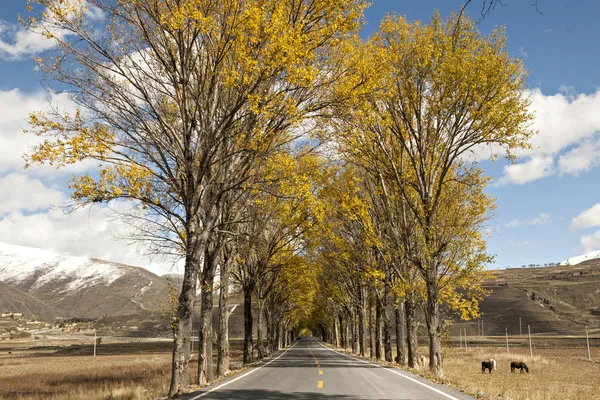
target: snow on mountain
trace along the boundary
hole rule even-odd
[[[50,282],[62,281],[66,283],[58,288],[62,291],[69,291],[99,284],[108,285],[124,275],[126,267],[117,264],[85,257],[76,257],[52,252],[46,250],[15,245],[0,242],[0,281],[10,284],[16,285],[32,280],[30,288],[35,290]]]
[[[581,255],[570,258],[560,263],[560,265],[576,265],[582,262],[594,259],[596,259],[600,258],[600,250],[596,251],[595,251]]]
[[[157,312],[160,304],[164,302],[168,295],[167,280],[143,268],[125,265],[87,257],[76,257],[45,250],[9,244],[0,242],[0,282],[34,297],[44,303],[69,315],[93,317],[139,314],[141,312]],[[0,296],[0,307],[2,304],[2,296]]]

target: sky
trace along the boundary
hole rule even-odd
[[[497,7],[477,25],[484,34],[500,24],[506,27],[508,50],[512,56],[522,58],[529,72],[527,91],[535,117],[535,127],[538,133],[532,141],[533,149],[520,152],[514,165],[502,158],[494,162],[482,160],[481,165],[492,180],[487,190],[497,199],[497,209],[489,224],[488,247],[497,260],[491,268],[517,267],[523,265],[559,262],[573,256],[600,249],[600,57],[597,40],[600,36],[600,3],[586,0],[567,0],[539,1],[538,10],[531,6],[532,0],[503,0],[504,6]],[[30,112],[47,109],[49,101],[68,110],[73,105],[64,93],[49,94],[43,90],[33,57],[52,46],[49,41],[20,27],[18,13],[25,14],[26,0],[3,0],[0,9],[0,241],[20,245],[38,247],[79,256],[89,256],[145,267],[157,273],[170,272],[172,265],[164,260],[149,259],[140,248],[128,245],[118,237],[126,228],[107,207],[96,207],[65,214],[60,207],[68,203],[68,191],[65,184],[72,174],[94,169],[94,165],[84,164],[57,171],[49,167],[36,167],[24,171],[22,156],[37,139],[23,130],[27,128],[27,117]],[[391,13],[428,22],[436,8],[445,16],[462,6],[462,0],[423,0],[417,1],[374,0],[366,12],[366,21],[362,33],[365,38],[373,33],[384,15]],[[465,12],[478,19],[483,0],[472,0]]]

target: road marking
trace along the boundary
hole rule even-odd
[[[413,382],[429,389],[451,400],[459,400],[459,399],[449,394],[444,392],[416,379],[412,378],[401,373],[394,369],[390,368],[385,368],[382,366],[377,364],[373,364],[368,362],[345,354],[333,349],[326,347],[322,343],[318,342],[323,348],[327,349],[336,353],[352,359],[366,364],[368,365],[377,367],[386,370]]]
[[[319,370],[319,375],[323,375],[323,371],[321,370]]]
[[[317,389],[318,388],[320,389],[323,388],[323,381],[318,381]]]
[[[297,341],[294,345],[289,348],[276,358],[272,360],[267,363],[256,368],[252,369],[246,373],[238,377],[224,383],[214,388],[209,390],[189,399],[190,400],[194,400],[199,399],[207,395],[212,392],[222,388],[247,376],[255,372],[277,360],[287,353],[290,350],[295,347],[298,342]]]

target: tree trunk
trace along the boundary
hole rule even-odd
[[[347,313],[346,318],[345,316],[344,331],[345,331],[344,336],[344,348],[348,350],[351,346],[351,328],[350,324],[351,319],[351,315]]]
[[[192,317],[196,295],[197,275],[197,270],[202,261],[203,249],[198,249],[192,250],[195,246],[189,246],[186,258],[183,282],[181,292],[178,299],[177,319],[174,323],[174,339],[172,359],[172,374],[169,392],[169,397],[173,397],[182,393],[189,385],[189,369],[188,365],[191,354],[191,339]]]
[[[276,336],[277,350],[283,349],[282,348],[282,347],[281,322],[279,321],[277,321],[276,328]]]
[[[441,342],[439,335],[439,311],[437,281],[437,277],[435,276],[427,281],[427,296],[428,294],[427,304],[426,321],[428,330],[429,344],[429,367],[431,371],[435,373],[437,377],[443,377]]]
[[[338,318],[340,326],[340,330],[341,346],[344,349],[348,348],[347,347],[347,337],[346,333],[347,329],[347,326],[344,322],[343,314],[341,312],[339,315],[338,313]]]
[[[404,337],[404,302],[400,302],[395,309],[395,315],[396,319],[395,323],[396,331],[396,345],[397,355],[395,361],[397,363],[400,365],[405,365],[406,363],[404,349],[405,338]]]
[[[253,362],[253,328],[252,305],[252,290],[244,288],[244,337],[243,360],[244,366]]]
[[[257,345],[256,343],[257,351],[257,360],[259,361],[264,358],[263,335],[263,325],[262,320],[264,304],[264,301],[259,298],[257,301],[257,311],[256,315],[257,329]]]
[[[265,317],[265,322],[267,330],[266,331],[267,335],[266,342],[266,354],[268,358],[273,352],[274,346],[274,323],[270,309],[268,304],[264,311]]]
[[[220,279],[219,306],[218,326],[217,339],[218,344],[217,377],[222,377],[229,372],[230,364],[230,349],[228,335],[228,323],[230,312],[227,308],[228,307],[229,287],[229,278],[230,274],[229,267],[225,261],[221,264]]]
[[[408,366],[412,368],[419,368],[418,359],[418,343],[417,332],[416,309],[416,304],[411,294],[408,294],[405,303],[405,311],[407,344],[408,362]]]
[[[336,348],[339,348],[340,346],[340,328],[338,320],[334,316],[334,322],[335,338],[335,342],[334,344]]]
[[[198,359],[197,380],[198,384],[203,385],[207,384],[213,377],[212,337],[212,319],[213,297],[214,267],[206,264],[205,269],[207,275],[201,284],[201,306],[200,317],[201,323],[199,328],[198,341]],[[204,263],[207,263],[211,257],[207,256]]]
[[[384,301],[382,313],[383,313],[383,329],[384,351],[384,358],[386,362],[392,362],[392,346],[391,342],[392,330],[391,316],[390,303],[390,298],[387,287],[386,285],[385,292]]]
[[[366,354],[366,315],[366,311],[363,299],[363,303],[359,309],[359,316],[358,321],[359,325],[358,330],[359,337],[360,355],[364,357]]]
[[[358,326],[358,321],[357,312],[354,312],[352,316],[352,349],[353,353],[357,354],[359,353]]]
[[[381,360],[383,355],[382,352],[382,317],[381,302],[378,300],[376,300],[375,315],[376,313],[374,326],[375,330],[375,356],[377,360]]]
[[[374,358],[375,356],[375,328],[373,310],[372,302],[370,302],[369,309],[369,329],[368,327],[369,335],[369,352],[370,358]]]

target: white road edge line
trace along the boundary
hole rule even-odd
[[[199,399],[207,395],[212,392],[222,388],[247,376],[255,372],[277,360],[287,353],[291,349],[297,345],[298,341],[296,341],[293,346],[285,350],[282,354],[270,361],[265,364],[258,367],[254,368],[242,375],[224,383],[198,395],[189,399],[190,400],[194,400]]]
[[[373,364],[368,362],[348,355],[327,347],[320,342],[318,342],[322,347],[329,350],[344,356],[360,362],[386,370],[402,377],[420,385],[429,389],[451,400],[459,400],[459,399],[451,395],[433,387],[426,384],[420,381],[405,375],[399,372],[392,368],[385,368],[382,366],[377,364]]]

